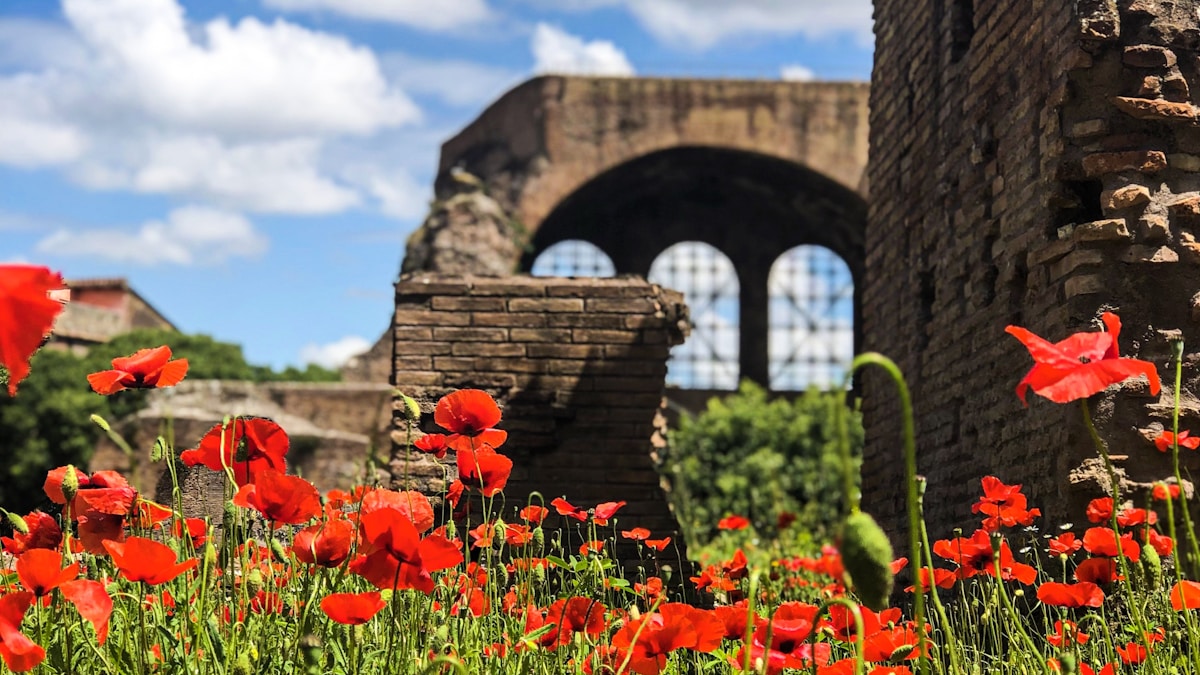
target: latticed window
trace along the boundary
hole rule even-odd
[[[768,353],[771,390],[802,390],[812,386],[827,389],[841,386],[846,371],[853,359],[853,281],[848,265],[830,250],[817,246],[799,246],[789,250],[775,261],[769,275],[769,318]]]
[[[591,277],[610,277],[615,275],[615,267],[609,256],[596,246],[584,240],[565,240],[552,245],[544,250],[536,259],[531,268],[531,274],[535,276]]]
[[[690,389],[736,389],[739,376],[739,284],[734,265],[725,255],[710,245],[699,242],[683,242],[668,248],[655,259],[649,271],[648,281],[683,292],[690,311],[692,326],[691,334],[683,344],[673,348],[668,366],[667,383]]]

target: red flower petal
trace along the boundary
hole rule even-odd
[[[8,372],[8,394],[15,397],[19,383],[30,373],[29,361],[53,326],[55,319],[64,307],[62,303],[50,297],[49,292],[64,287],[61,275],[44,267],[25,265],[0,265],[0,363]]]
[[[339,593],[329,595],[322,599],[320,605],[323,612],[332,620],[339,623],[350,625],[358,625],[366,623],[378,613],[386,604],[379,592],[368,592],[364,593]]]

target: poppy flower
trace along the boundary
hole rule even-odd
[[[180,455],[181,462],[189,466],[201,464],[214,471],[232,470],[236,482],[239,487],[254,481],[256,474],[269,468],[279,472],[286,472],[285,456],[289,447],[289,437],[280,426],[271,420],[258,417],[238,417],[226,424],[220,423],[213,426],[201,440],[197,448],[183,451]]]
[[[1074,575],[1077,581],[1094,583],[1102,586],[1106,586],[1120,579],[1117,561],[1111,558],[1099,558],[1090,558],[1080,563],[1076,568]]]
[[[428,434],[417,439],[413,443],[414,447],[423,452],[434,455],[438,459],[444,458],[449,447],[447,443],[447,438],[444,434]]]
[[[60,590],[64,597],[75,606],[81,617],[92,624],[97,634],[98,643],[103,646],[108,634],[109,622],[113,607],[113,602],[106,590],[104,584],[98,581],[87,579],[79,579],[64,583],[60,586]]]
[[[761,659],[767,673],[777,675],[787,669],[804,669],[815,663],[819,665],[828,665],[832,647],[827,643],[810,644],[809,637],[814,630],[818,607],[797,602],[785,602],[779,606],[771,620],[757,627],[753,635],[749,649],[752,663]],[[743,647],[736,656],[738,663],[743,661],[747,647]]]
[[[302,524],[321,514],[320,494],[314,485],[305,479],[267,469],[258,473],[254,482],[241,487],[232,499],[232,504],[245,508],[253,508],[261,513],[264,518],[271,522],[272,529],[280,524]]]
[[[1093,527],[1084,532],[1083,545],[1085,550],[1094,555],[1101,555],[1109,557],[1125,556],[1133,562],[1138,562],[1140,558],[1140,547],[1133,539],[1132,534],[1121,535],[1119,545],[1115,534],[1112,529],[1104,527]]]
[[[1182,611],[1187,610],[1200,609],[1200,582],[1184,580],[1176,583],[1172,588],[1170,594],[1171,605],[1175,611]]]
[[[79,574],[80,566],[77,562],[63,569],[62,564],[62,554],[58,551],[43,549],[33,549],[23,554],[17,559],[16,566],[17,573],[22,585],[37,597],[43,597],[61,585],[76,578]]]
[[[123,542],[104,541],[104,547],[111,556],[115,565],[126,579],[136,582],[144,582],[153,586],[171,581],[181,574],[198,566],[198,560],[194,558],[186,560],[181,563],[177,562],[175,552],[166,545],[143,537],[131,537]]]
[[[533,531],[525,524],[506,523],[504,527],[505,533],[505,540],[508,545],[516,547],[523,546],[533,541],[534,535]]]
[[[1146,661],[1149,651],[1142,645],[1136,642],[1130,642],[1123,647],[1120,645],[1114,645],[1120,659],[1125,665],[1136,665]]]
[[[1096,524],[1103,523],[1111,519],[1113,510],[1113,500],[1109,497],[1103,497],[1090,500],[1086,508],[1085,514],[1089,521]]]
[[[748,519],[739,515],[728,515],[720,520],[716,527],[721,530],[739,530],[747,528],[751,523]]]
[[[338,623],[350,625],[359,625],[367,622],[377,614],[386,604],[378,591],[360,593],[339,593],[331,594],[322,599],[320,605],[323,612],[332,620]]]
[[[1158,521],[1158,513],[1146,509],[1136,508],[1127,508],[1120,511],[1117,515],[1117,521],[1119,526],[1125,528],[1133,527],[1144,524],[1155,525]]]
[[[554,506],[558,514],[581,522],[587,520],[588,515],[586,510],[576,507],[561,497],[553,499],[550,505]]]
[[[424,494],[412,490],[400,492],[399,491],[377,488],[366,492],[361,498],[359,512],[366,514],[381,508],[392,508],[398,510],[412,521],[418,532],[425,532],[433,527],[435,519],[432,506],[428,498]]]
[[[590,540],[581,544],[579,548],[579,554],[582,556],[586,556],[591,553],[601,553],[606,542],[603,540]]]
[[[70,471],[74,471],[75,492],[66,513],[78,523],[78,541],[85,551],[98,555],[105,555],[104,541],[120,541],[124,539],[125,518],[134,512],[138,498],[137,493],[122,475],[114,471],[98,471],[89,476],[72,467],[60,467],[49,471],[43,487],[46,494],[53,502],[66,505],[67,501],[64,485]]]
[[[1104,592],[1098,585],[1088,582],[1082,582],[1071,584],[1052,582],[1046,582],[1040,585],[1037,592],[1038,600],[1044,604],[1070,608],[1083,607],[1100,607],[1104,601]]]
[[[400,589],[414,588],[428,594],[434,589],[431,573],[456,566],[463,561],[462,549],[439,534],[432,534],[422,539],[410,519],[395,508],[383,508],[360,516],[359,525],[362,538],[361,555],[351,563],[350,570],[380,588]]]
[[[918,637],[914,628],[911,624],[894,624],[890,625],[877,626],[874,630],[868,630],[864,639],[863,654],[866,661],[875,663],[918,658],[920,654]]]
[[[355,525],[345,518],[331,518],[323,522],[313,525],[301,530],[295,534],[291,549],[296,558],[305,563],[329,568],[338,567],[349,557],[355,534]]]
[[[25,526],[25,532],[14,529],[13,536],[0,538],[4,551],[14,556],[19,556],[26,551],[34,549],[57,549],[62,543],[62,530],[55,518],[41,511],[36,510],[21,518]]]
[[[501,411],[490,395],[483,391],[475,389],[464,389],[452,393],[439,400],[435,407],[434,416],[435,423],[451,432],[446,438],[446,443],[449,447],[459,451],[487,445],[497,449],[507,440],[507,432],[493,427],[501,420]]]
[[[7,371],[7,389],[9,397],[15,397],[19,383],[29,374],[29,361],[53,327],[56,318],[63,309],[63,303],[51,297],[51,292],[62,288],[64,284],[61,275],[45,267],[26,265],[0,265],[0,363]]]
[[[1174,549],[1174,540],[1169,536],[1161,534],[1153,529],[1149,529],[1146,534],[1146,539],[1145,544],[1153,548],[1160,557],[1164,557],[1171,554]]]
[[[1178,446],[1194,450],[1200,447],[1200,437],[1193,437],[1187,429],[1180,432],[1177,440],[1172,431],[1163,431],[1154,439],[1154,443],[1157,449],[1161,452],[1166,452],[1172,448],[1177,442]]]
[[[1090,639],[1089,635],[1080,631],[1074,621],[1056,620],[1054,625],[1055,631],[1053,634],[1047,636],[1047,640],[1052,646],[1060,648],[1065,644],[1086,644]]]
[[[1035,361],[1034,365],[1017,386],[1016,394],[1026,404],[1026,393],[1030,388],[1036,393],[1056,403],[1065,403],[1091,396],[1132,377],[1144,376],[1148,379],[1151,395],[1157,395],[1161,387],[1156,367],[1151,362],[1119,357],[1117,345],[1121,324],[1116,314],[1105,312],[1101,318],[1109,332],[1080,332],[1053,344],[1023,328],[1010,325],[1005,331],[1021,341]]]
[[[1151,492],[1152,499],[1163,501],[1178,499],[1181,493],[1180,486],[1176,483],[1169,483],[1156,482],[1153,486]]]
[[[26,672],[33,669],[45,659],[45,650],[19,631],[26,612],[34,598],[33,593],[25,591],[6,594],[0,598],[0,655],[8,668],[15,672]]]
[[[1007,485],[994,476],[986,476],[981,481],[984,494],[972,507],[972,512],[985,514],[982,527],[989,532],[996,532],[1002,527],[1029,526],[1041,513],[1039,509],[1027,509],[1027,497],[1020,492],[1021,485]]]
[[[959,565],[958,575],[961,580],[980,574],[996,576],[995,556],[988,531],[981,529],[968,538],[958,538],[951,540],[940,540],[934,543],[933,552],[943,558],[954,561]],[[1015,562],[1010,548],[1006,540],[1001,540],[999,548],[999,566],[1002,580],[1016,580],[1027,585],[1031,584],[1036,580],[1037,570],[1031,566]]]
[[[927,567],[919,567],[917,570],[922,592],[926,593],[930,592],[932,586],[937,586],[938,588],[949,589],[953,587],[959,575],[955,571],[939,568],[934,568],[933,573],[933,582],[931,586],[929,570]],[[917,588],[915,584],[906,588],[906,592],[912,593]]]
[[[1049,539],[1047,543],[1049,552],[1056,555],[1070,555],[1076,552],[1082,548],[1083,542],[1077,538],[1074,533],[1068,532],[1061,535]]]
[[[531,524],[540,524],[549,513],[549,509],[543,506],[537,505],[528,505],[519,511],[519,517]]]
[[[545,644],[554,645],[561,645],[570,643],[575,632],[590,635],[597,635],[604,632],[607,624],[605,617],[606,608],[604,604],[591,598],[576,596],[571,598],[559,599],[548,608],[544,620],[555,625],[555,629],[548,633]]]
[[[158,347],[140,350],[129,356],[114,358],[112,362],[113,369],[90,374],[86,377],[95,393],[107,396],[127,389],[173,387],[183,380],[188,370],[188,359],[171,360],[172,352],[169,346]]]
[[[599,504],[595,507],[593,519],[595,524],[601,526],[607,525],[609,520],[615,515],[617,511],[626,505],[627,501],[620,501],[618,502],[606,502]]]
[[[620,532],[623,538],[639,541],[643,541],[649,538],[651,532],[647,528],[636,527],[630,530]]]
[[[476,449],[458,449],[457,456],[458,479],[466,488],[478,490],[486,497],[496,496],[506,486],[513,466],[512,460],[496,451],[489,445],[484,445]]]
[[[688,649],[700,652],[711,652],[718,648],[724,636],[724,624],[712,614],[683,603],[665,603],[655,612],[625,623],[613,636],[612,645],[629,657],[629,670],[640,675],[656,675],[664,669],[671,652],[680,649]]]
[[[648,547],[658,551],[664,551],[671,541],[671,537],[664,537],[666,538],[656,540],[648,539],[643,542]]]

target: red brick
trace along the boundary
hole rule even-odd
[[[520,357],[525,356],[525,346],[520,344],[504,343],[485,343],[464,342],[452,344],[451,351],[452,356],[467,356]]]
[[[579,343],[610,343],[625,344],[634,343],[639,341],[639,336],[638,332],[611,330],[585,329],[572,329],[572,341]]]
[[[499,342],[508,340],[508,330],[503,328],[446,328],[434,325],[434,338],[438,340],[459,341],[488,341]]]
[[[554,343],[569,342],[572,338],[572,331],[568,329],[538,329],[512,328],[510,331],[510,339],[519,342],[545,342]]]
[[[558,313],[569,312],[581,312],[585,308],[583,299],[565,298],[513,298],[508,301],[508,310],[515,312],[554,312]]]
[[[506,307],[506,299],[499,297],[446,297],[436,296],[431,299],[431,305],[434,310],[447,311],[504,311]]]

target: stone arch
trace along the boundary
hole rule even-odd
[[[544,220],[533,235],[520,269],[526,269],[544,249],[566,239],[582,239],[599,247],[613,260],[618,274],[648,275],[652,261],[665,249],[682,241],[700,241],[713,246],[731,259],[740,279],[740,354],[742,375],[768,386],[767,332],[768,276],[775,259],[793,247],[807,244],[820,245],[834,252],[848,264],[858,289],[864,269],[863,245],[866,205],[862,197],[829,178],[799,164],[766,155],[717,147],[680,147],[644,155],[600,174],[562,201]],[[856,289],[854,304],[857,313],[859,298]],[[855,321],[857,346],[859,321]]]

